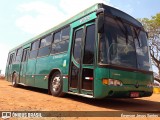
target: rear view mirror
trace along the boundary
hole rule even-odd
[[[97,25],[98,33],[103,33],[104,31],[104,10],[105,9],[101,8],[96,11],[97,19]]]
[[[99,17],[98,18],[97,25],[98,33],[103,33],[104,31],[104,16],[105,15],[101,14],[97,16]]]

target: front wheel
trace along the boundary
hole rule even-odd
[[[53,96],[61,97],[65,95],[64,94],[62,91],[63,87],[63,83],[62,78],[60,72],[55,72],[52,76],[50,82],[50,91]]]
[[[12,85],[13,87],[17,87],[18,86],[17,81],[17,75],[18,74],[14,73],[12,79]]]

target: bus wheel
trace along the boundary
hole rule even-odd
[[[17,75],[18,74],[14,73],[12,79],[12,85],[13,87],[17,87],[18,86],[17,81]]]
[[[52,76],[50,82],[50,91],[53,96],[61,97],[64,96],[64,93],[62,92],[63,84],[62,78],[60,73],[59,72],[55,72]]]

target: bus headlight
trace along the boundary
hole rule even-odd
[[[123,85],[121,81],[112,79],[108,79],[104,78],[103,80],[102,78],[102,83],[106,85],[117,86],[122,86]]]

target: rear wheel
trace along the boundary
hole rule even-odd
[[[61,97],[65,95],[64,94],[62,91],[63,87],[63,83],[62,78],[60,72],[55,72],[52,76],[50,82],[50,91],[53,96]]]
[[[18,74],[14,73],[12,79],[12,85],[13,87],[17,87],[18,86],[17,81],[17,75]]]

